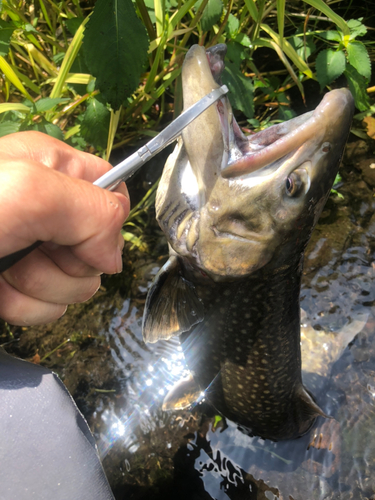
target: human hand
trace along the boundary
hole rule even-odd
[[[111,168],[110,164],[95,156],[78,151],[62,142],[38,132],[21,132],[0,138],[0,257],[27,247],[38,240],[46,242],[0,275],[0,317],[14,325],[32,325],[50,322],[62,316],[69,304],[88,300],[100,287],[100,273],[113,274],[122,270],[122,250],[124,242],[120,230],[129,212],[130,202],[124,182],[113,192],[93,186],[93,182]]]

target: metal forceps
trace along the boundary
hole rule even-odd
[[[174,120],[161,132],[129,157],[95,181],[93,184],[104,189],[114,190],[121,182],[126,180],[138,170],[143,165],[149,160],[178,138],[184,128],[208,108],[228,92],[228,88],[224,85],[209,93],[185,111]],[[6,270],[27,255],[44,242],[38,241],[28,247],[8,255],[0,258],[0,273]]]

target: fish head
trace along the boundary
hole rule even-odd
[[[228,98],[224,96],[184,130],[182,140],[167,166],[169,193],[162,187],[157,202],[157,212],[160,224],[165,231],[172,249],[178,254],[185,257],[193,269],[198,269],[215,281],[231,281],[248,276],[267,264],[279,266],[285,261],[285,255],[302,255],[311,233],[329,194],[338,169],[350,127],[354,108],[352,95],[346,88],[329,92],[314,111],[246,137],[242,133],[234,117]],[[220,75],[224,67],[225,46],[220,45],[206,51],[200,46],[192,47],[186,57],[182,72],[184,103],[186,108],[220,85]],[[166,206],[178,207],[179,211],[171,217]]]

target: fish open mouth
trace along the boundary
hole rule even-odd
[[[317,136],[322,137],[328,127],[341,126],[340,122],[348,106],[352,106],[353,99],[349,90],[344,88],[332,91],[326,94],[321,102],[315,110],[283,123],[272,126],[248,137],[244,136],[234,117],[228,134],[228,126],[222,126],[225,141],[229,150],[229,159],[227,165],[220,171],[223,178],[231,178],[246,175],[262,168],[297,150],[308,141]],[[221,83],[220,77],[224,67],[224,58],[226,51],[226,46],[222,44],[207,50],[206,55],[213,77],[217,83]],[[324,152],[328,152],[332,146],[328,141],[323,147]],[[217,105],[219,114],[224,115],[219,108],[224,105],[219,101]]]

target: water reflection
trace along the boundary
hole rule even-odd
[[[174,383],[188,374],[178,340],[145,345],[141,339],[142,303],[128,298],[114,317],[109,329],[105,333],[118,374],[121,390],[108,404],[97,408],[93,420],[104,465],[117,498],[176,499],[310,499],[375,499],[375,344],[374,229],[372,192],[357,181],[360,191],[353,189],[354,183],[346,183],[345,202],[330,200],[315,233],[305,260],[304,281],[302,292],[302,324],[303,382],[316,396],[319,404],[333,419],[319,419],[309,433],[297,440],[276,443],[249,436],[233,422],[225,420],[203,401],[189,411],[165,412],[161,410],[162,401]]]
[[[131,305],[131,300],[127,299],[118,315],[114,317],[106,334],[106,339],[110,347],[112,356],[121,372],[123,379],[123,404],[119,409],[113,405],[102,412],[101,417],[105,432],[101,432],[98,446],[101,457],[104,458],[115,442],[121,441],[132,454],[140,448],[133,431],[140,427],[145,433],[155,428],[152,416],[154,410],[160,408],[165,396],[177,381],[187,376],[189,372],[184,362],[184,357],[178,340],[166,342],[160,342],[156,345],[146,346],[143,342],[141,332],[142,319],[138,308]]]
[[[305,358],[310,371],[304,371],[304,384],[317,395],[318,403],[335,419],[329,420],[320,419],[312,431],[298,440],[275,443],[248,436],[232,422],[218,426],[213,409],[200,404],[191,412],[173,414],[161,412],[160,408],[165,394],[177,380],[187,374],[180,345],[175,341],[145,347],[141,341],[141,320],[131,308],[129,300],[124,307],[121,325],[116,318],[107,334],[114,356],[124,366],[126,398],[121,408],[107,408],[102,414],[104,432],[100,436],[99,447],[103,457],[116,445],[115,455],[126,456],[128,473],[132,471],[132,465],[140,460],[147,462],[147,452],[165,454],[173,460],[174,470],[169,465],[169,473],[173,475],[172,492],[182,498],[213,498],[217,499],[252,498],[335,498],[339,491],[341,498],[352,498],[355,490],[370,498],[375,492],[374,470],[375,458],[374,430],[375,426],[375,356],[373,327],[374,321],[367,308],[359,312],[355,299],[347,311],[350,318],[340,331],[325,333],[308,326],[309,318],[305,316]],[[340,289],[339,301],[348,295],[352,283],[332,281],[333,286]],[[150,441],[161,441],[149,449],[141,445],[146,435]],[[346,342],[351,342],[357,334],[351,348],[345,350]],[[325,293],[333,293],[329,281]],[[310,329],[318,339],[308,335]],[[345,338],[340,344],[340,335]]]

